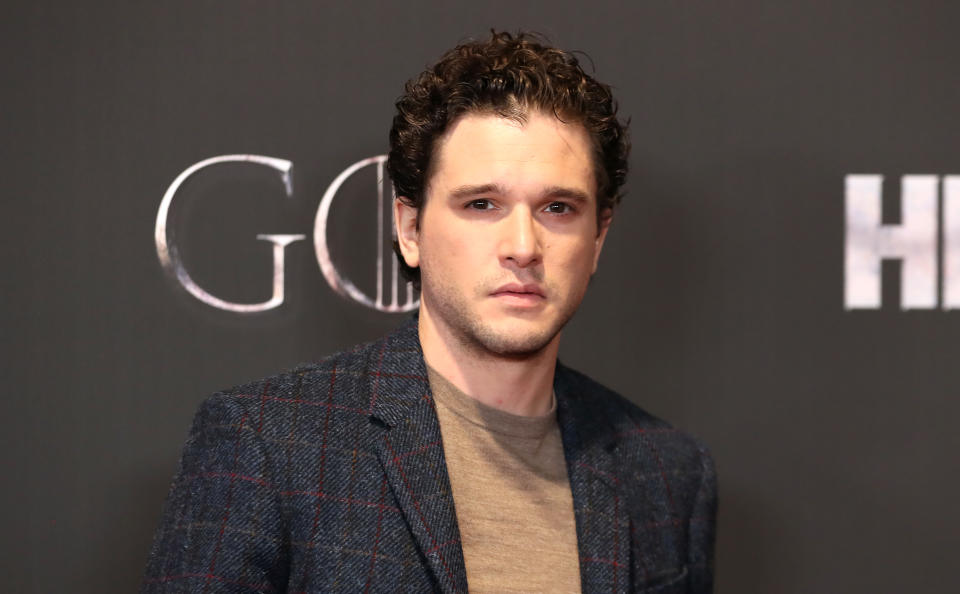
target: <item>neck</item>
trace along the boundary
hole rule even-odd
[[[418,330],[425,361],[433,369],[464,393],[489,406],[517,415],[536,416],[548,413],[552,404],[552,389],[560,336],[559,332],[542,350],[522,356],[505,356],[490,352],[477,345],[469,345],[459,338],[439,319],[432,316],[426,303],[421,301]]]

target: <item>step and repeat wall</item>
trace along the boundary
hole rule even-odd
[[[564,335],[561,358],[711,445],[721,478],[716,587],[719,593],[947,592],[960,586],[952,560],[960,542],[960,431],[960,40],[953,2],[565,2],[539,2],[185,2],[125,3],[22,2],[3,7],[3,291],[4,590],[12,592],[130,592],[137,588],[164,499],[196,406],[210,393],[379,337],[411,314],[417,298],[398,278],[390,247],[390,187],[382,168],[394,103],[405,82],[460,40],[488,35],[489,28],[538,31],[563,48],[584,51],[587,68],[614,87],[633,137],[630,179],[588,296]]]

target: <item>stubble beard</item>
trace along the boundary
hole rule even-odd
[[[421,267],[422,283],[422,296],[428,304],[432,315],[438,324],[443,324],[464,348],[479,355],[492,355],[502,358],[521,360],[531,358],[542,352],[559,333],[575,313],[577,303],[565,304],[560,313],[548,326],[520,333],[514,333],[496,328],[472,312],[466,297],[462,296],[457,290],[430,276]],[[482,291],[477,289],[477,294],[482,295]]]

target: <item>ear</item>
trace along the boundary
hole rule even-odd
[[[419,210],[410,204],[406,197],[397,197],[394,201],[394,220],[396,235],[404,260],[409,267],[414,268],[419,267],[419,243],[418,220]]]
[[[594,259],[592,273],[595,273],[598,267],[599,258],[608,231],[613,219],[613,210],[610,208],[605,208],[600,214],[598,222],[599,227],[597,236],[595,240],[595,244]]]

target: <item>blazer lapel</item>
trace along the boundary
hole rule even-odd
[[[374,349],[369,373],[371,418],[383,426],[376,439],[377,453],[392,490],[420,549],[441,590],[445,592],[467,592],[465,565],[438,420],[433,404],[417,330],[417,318],[414,317],[391,336],[386,338]]]
[[[583,592],[630,592],[631,522],[624,497],[621,493],[614,454],[617,447],[614,429],[597,410],[597,403],[589,403],[589,396],[576,379],[564,366],[557,363],[554,386],[557,399],[558,417],[572,494],[580,559],[581,586]]]
[[[393,492],[429,568],[443,592],[467,592],[465,565],[438,420],[435,412],[417,330],[417,316],[373,347],[369,372],[370,416],[383,427],[375,439],[378,456]],[[616,442],[614,429],[599,412],[573,374],[558,362],[554,385],[557,398],[558,417],[572,494],[580,560],[582,592],[630,592],[631,523],[615,465]]]

